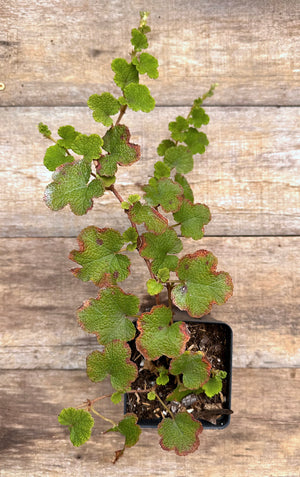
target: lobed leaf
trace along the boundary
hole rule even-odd
[[[175,121],[170,122],[169,125],[169,131],[171,132],[171,136],[174,141],[178,141],[183,142],[185,138],[186,132],[189,128],[189,124],[188,120],[181,116],[178,116]]]
[[[136,52],[140,51],[143,49],[149,48],[148,47],[148,43],[146,35],[138,29],[134,28],[131,32],[132,37],[131,40],[132,45],[133,45]]]
[[[75,139],[79,134],[80,133],[75,130],[75,128],[69,125],[59,127],[58,132],[59,135],[62,139],[57,140],[57,144],[67,149],[72,147],[73,143]]]
[[[159,156],[164,156],[166,152],[166,150],[172,147],[174,147],[176,146],[175,142],[172,141],[168,139],[164,140],[158,145],[157,152]]]
[[[154,279],[149,279],[147,282],[147,288],[148,294],[152,296],[155,295],[159,294],[163,289],[164,288],[162,284],[158,282]]]
[[[194,163],[193,160],[193,154],[186,146],[180,145],[179,146],[171,147],[166,150],[164,160],[165,164],[172,169],[176,168],[177,172],[184,174],[190,172],[193,168]]]
[[[92,208],[93,204],[93,198],[103,196],[105,189],[101,180],[95,179],[88,183],[91,172],[91,165],[86,163],[83,159],[72,163],[67,163],[58,168],[52,177],[54,181],[46,187],[44,198],[47,206],[51,209],[55,211],[59,210],[69,204],[73,213],[77,215],[82,215]]]
[[[135,228],[133,227],[129,227],[123,234],[122,236],[124,240],[125,243],[131,242],[127,245],[127,250],[131,251],[135,250],[137,246],[138,234]]]
[[[39,131],[44,137],[49,138],[50,138],[52,133],[51,132],[47,125],[41,122],[38,125],[38,129]]]
[[[139,77],[137,69],[135,65],[131,63],[128,63],[125,59],[121,58],[117,58],[112,61],[111,66],[112,69],[115,74],[114,78],[114,82],[123,90],[128,84],[133,83],[139,83]]]
[[[131,83],[125,87],[124,92],[124,97],[119,98],[119,102],[124,105],[128,105],[133,111],[138,111],[149,112],[153,110],[155,106],[155,100],[151,95],[149,89],[144,85]]]
[[[178,263],[178,257],[172,255],[178,253],[183,249],[182,243],[174,230],[169,228],[166,231],[159,235],[145,232],[142,236],[142,244],[140,251],[141,256],[153,260],[151,267],[154,273],[157,274],[160,269],[175,270]]]
[[[106,432],[118,432],[124,436],[125,440],[124,446],[122,449],[115,451],[115,458],[114,463],[122,456],[124,452],[126,447],[129,448],[135,445],[138,441],[141,433],[141,428],[137,423],[138,417],[134,414],[128,414],[118,423],[118,425],[112,428],[107,430]]]
[[[170,270],[168,268],[164,267],[164,268],[158,270],[157,275],[158,279],[162,282],[165,282],[169,280],[170,276]]]
[[[96,285],[101,287],[115,284],[119,281],[123,281],[129,275],[130,269],[130,261],[127,256],[118,253],[124,244],[124,240],[119,232],[109,228],[100,229],[94,226],[90,226],[82,230],[78,238],[79,250],[74,250],[70,253],[69,258],[83,267],[72,269],[73,274],[83,281],[93,281]]]
[[[200,317],[210,312],[213,304],[220,304],[224,303],[232,296],[233,290],[232,280],[229,274],[223,271],[219,272],[216,271],[217,263],[217,259],[211,252],[204,250],[199,250],[194,253],[185,255],[179,262],[176,273],[182,284],[176,285],[172,291],[172,298],[174,303],[179,309],[187,311],[192,317]]]
[[[154,174],[154,178],[155,178],[158,180],[162,178],[169,177],[171,172],[169,167],[161,161],[157,161],[154,165],[154,170],[155,170]]]
[[[48,147],[45,154],[44,159],[44,164],[47,169],[51,171],[55,171],[57,168],[66,163],[70,163],[74,161],[74,157],[70,155],[67,154],[65,148],[64,148],[57,144],[54,145],[49,147]]]
[[[209,143],[207,136],[203,132],[199,132],[197,129],[190,127],[186,133],[185,136],[184,141],[188,148],[192,153],[192,154],[196,154],[197,153],[202,154],[205,152],[205,148]]]
[[[129,217],[134,222],[138,224],[144,223],[147,230],[151,231],[156,234],[161,234],[167,229],[168,225],[168,220],[162,215],[153,208],[147,205],[143,205],[139,202],[136,202],[130,209],[128,213]]]
[[[77,447],[85,443],[89,439],[91,435],[91,431],[94,425],[94,420],[88,411],[81,409],[77,409],[70,407],[72,408],[66,408],[62,410],[58,417],[58,422],[62,425],[68,426],[70,433],[70,439],[73,445]]]
[[[105,92],[100,95],[94,94],[90,96],[87,103],[89,108],[93,110],[93,117],[97,122],[101,122],[103,125],[108,127],[112,125],[113,121],[110,116],[114,115],[118,113],[120,109],[120,105],[118,100],[108,92]]]
[[[182,187],[177,183],[173,181],[169,178],[162,178],[158,180],[151,178],[149,184],[144,186],[143,189],[146,193],[144,197],[148,204],[152,206],[156,206],[161,205],[161,206],[165,212],[176,212],[180,207],[182,203],[183,197],[182,198],[183,191]]]
[[[101,147],[103,145],[103,141],[101,137],[96,134],[92,134],[89,136],[82,134],[78,134],[75,139],[71,146],[72,150],[76,153],[84,156],[84,158],[87,162],[91,162],[94,159],[98,159],[102,152]]]
[[[184,200],[179,210],[173,214],[174,219],[181,224],[181,234],[185,237],[189,238],[190,237],[197,240],[203,237],[204,233],[204,225],[208,224],[211,218],[211,215],[209,209],[206,205],[202,204],[194,204],[187,200]]]
[[[193,452],[199,447],[199,434],[202,432],[203,428],[201,423],[193,418],[188,412],[181,412],[175,415],[174,419],[168,418],[163,419],[158,426],[158,433],[161,437],[160,444],[163,449],[169,451],[174,450],[177,455],[183,456]]]
[[[116,392],[111,395],[111,402],[114,404],[119,404],[122,400],[123,393],[121,392]]]
[[[159,74],[158,69],[157,71],[158,66],[158,62],[156,58],[153,56],[147,53],[141,53],[140,57],[139,58],[135,57],[132,59],[132,63],[136,66],[136,68],[140,74],[147,74],[150,78],[154,79],[158,78]]]
[[[170,357],[178,356],[184,351],[186,344],[190,337],[186,324],[182,322],[178,322],[171,324],[172,318],[172,313],[171,309],[163,305],[157,305],[152,308],[151,312],[147,313],[144,313],[138,318],[137,325],[140,334],[136,340],[136,346],[138,350],[146,359],[155,360],[164,355]]]
[[[139,300],[137,296],[127,294],[118,287],[109,287],[101,290],[97,299],[92,299],[85,301],[78,311],[78,320],[81,327],[87,332],[96,334],[99,343],[105,345],[116,339],[125,341],[129,341],[133,339],[135,335],[135,325],[127,318],[137,314],[139,310]]]
[[[189,123],[194,125],[194,127],[199,128],[203,125],[207,125],[209,122],[209,116],[206,114],[204,109],[200,107],[193,107],[191,111],[191,115],[189,119]]]
[[[110,375],[111,385],[117,391],[125,391],[136,378],[138,373],[137,367],[134,363],[130,361],[131,350],[128,344],[118,339],[107,344],[104,351],[93,351],[87,358],[87,374],[91,381],[96,382],[102,381],[108,375]]]
[[[175,178],[175,182],[179,183],[182,186],[183,190],[184,198],[188,200],[192,203],[194,202],[194,197],[193,192],[186,178],[182,175],[178,173],[176,173]]]
[[[206,360],[200,352],[192,353],[190,351],[186,351],[178,357],[174,358],[171,362],[169,371],[173,375],[183,375],[183,384],[186,388],[191,389],[198,389],[201,387],[209,380],[211,368],[211,364]]]
[[[223,371],[218,371],[212,376],[211,376],[209,380],[203,385],[203,389],[206,395],[211,398],[212,397],[218,394],[222,391],[223,384],[222,379],[224,379],[227,375],[227,373]]]
[[[159,375],[156,379],[157,386],[158,385],[166,385],[169,381],[168,368],[167,370],[164,366],[158,368],[159,374]]]

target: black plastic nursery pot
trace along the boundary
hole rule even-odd
[[[205,319],[199,319],[191,318],[187,313],[177,310],[175,314],[174,321],[183,321],[187,324],[192,338],[187,344],[187,349],[191,348],[196,351],[202,351],[215,369],[226,371],[228,376],[223,380],[223,387],[221,393],[209,399],[203,392],[199,396],[191,395],[183,399],[180,404],[172,401],[168,403],[172,411],[186,410],[202,423],[204,429],[222,429],[228,426],[230,422],[231,406],[232,357],[233,335],[232,330],[226,323],[217,321],[208,315]],[[166,414],[157,401],[148,401],[145,393],[131,393],[124,396],[124,413],[135,413],[138,417],[138,424],[144,428],[156,428]],[[132,351],[131,359],[138,365],[139,375],[136,381],[131,384],[131,389],[142,389],[151,387],[155,382],[156,376],[150,369],[144,369],[144,359],[136,349],[133,340],[130,344]],[[165,396],[160,393],[170,394],[176,387],[175,377],[170,376],[170,382],[165,386],[158,386],[157,391],[163,400]],[[156,365],[167,365],[168,358],[162,357]]]

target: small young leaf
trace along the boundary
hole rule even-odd
[[[78,320],[81,327],[87,332],[96,334],[99,343],[105,345],[112,341],[117,339],[125,341],[129,341],[133,339],[135,335],[135,328],[133,324],[127,317],[133,316],[137,314],[139,310],[139,301],[138,297],[126,293],[118,287],[108,287],[101,290],[97,299],[92,299],[85,301],[78,311]]]
[[[170,172],[171,172],[169,167],[161,161],[159,161],[154,164],[155,173],[154,171],[154,177],[158,180],[162,178],[166,178],[170,176]]]
[[[169,131],[172,133],[171,136],[174,141],[180,141],[180,142],[184,141],[186,132],[189,126],[189,122],[183,117],[182,116],[178,116],[175,121],[170,122],[169,125]]]
[[[191,389],[198,389],[204,385],[209,379],[210,375],[211,365],[199,352],[193,353],[186,351],[178,357],[174,358],[171,362],[169,371],[173,375],[183,375],[183,383],[186,388]]]
[[[162,215],[153,208],[147,205],[143,205],[139,202],[136,202],[129,211],[128,215],[135,223],[139,224],[144,223],[147,230],[151,231],[156,234],[160,234],[164,232],[167,228],[168,224],[168,220]]]
[[[169,178],[161,178],[161,179],[153,181],[143,187],[143,189],[146,193],[144,197],[148,204],[152,206],[156,206],[161,205],[165,212],[174,212],[178,211],[181,205],[182,201],[183,190],[181,186],[177,183],[173,181]]]
[[[182,322],[178,322],[171,324],[172,317],[172,313],[171,309],[163,305],[157,305],[152,308],[151,312],[142,314],[137,321],[137,326],[140,334],[136,340],[136,347],[146,359],[155,360],[164,355],[170,357],[178,356],[184,351],[186,344],[190,337],[186,324]]]
[[[178,145],[180,146],[172,147],[168,148],[165,153],[164,161],[171,169],[176,168],[177,172],[180,173],[185,174],[189,172],[193,169],[194,162],[193,161],[193,155],[191,151],[186,147],[182,145]]]
[[[38,129],[41,134],[47,138],[49,138],[51,135],[52,134],[47,125],[42,123],[41,121],[38,125]]]
[[[95,351],[88,355],[87,360],[87,374],[91,381],[96,382],[102,381],[108,375],[110,375],[111,383],[112,387],[117,391],[124,392],[136,378],[138,373],[137,367],[134,363],[130,361],[131,350],[128,344],[122,341],[116,340],[107,344],[103,352]]]
[[[158,368],[159,374],[159,375],[156,379],[157,386],[158,385],[166,385],[169,381],[169,379],[168,370],[162,366],[163,367]]]
[[[229,299],[233,292],[233,286],[231,277],[228,273],[216,271],[217,263],[217,259],[211,252],[204,250],[199,250],[194,253],[185,255],[179,262],[176,273],[178,277],[183,283],[175,286],[172,291],[172,298],[174,303],[179,309],[187,311],[192,317],[200,317],[210,312],[211,308],[214,303],[219,304],[225,303]]]
[[[205,148],[209,143],[207,136],[203,132],[199,132],[197,129],[190,127],[185,135],[184,141],[188,148],[192,153],[192,154],[196,154],[197,153],[202,154],[205,152]]]
[[[130,261],[127,256],[118,253],[121,249],[124,243],[123,239],[119,232],[109,228],[100,229],[94,226],[90,226],[82,230],[78,238],[79,250],[73,250],[68,257],[83,267],[81,268],[72,269],[73,274],[83,281],[92,281],[99,287],[107,286],[125,280],[129,274]]]
[[[156,399],[156,395],[154,391],[151,391],[147,393],[147,399],[151,401]]]
[[[159,156],[164,156],[166,152],[166,150],[172,147],[174,147],[176,146],[175,142],[172,141],[168,139],[164,140],[158,145],[157,152]]]
[[[194,125],[194,127],[199,128],[203,125],[207,125],[209,122],[209,116],[206,114],[204,109],[200,107],[193,107],[191,111],[191,116],[189,120],[189,123]]]
[[[96,122],[101,122],[103,125],[108,127],[112,125],[113,121],[110,116],[114,115],[118,113],[120,108],[120,105],[117,99],[109,93],[105,92],[100,95],[94,94],[90,96],[87,103],[89,108],[93,110],[93,116]]]
[[[147,282],[147,288],[148,294],[152,296],[155,295],[159,294],[163,289],[164,288],[162,284],[158,282],[154,279],[149,279]]]
[[[77,409],[70,407],[72,408],[66,408],[62,410],[58,417],[59,424],[68,426],[70,433],[70,439],[73,445],[77,447],[85,443],[89,439],[91,435],[91,431],[94,425],[94,420],[88,411],[81,409]]]
[[[49,147],[48,147],[45,154],[44,159],[44,164],[47,169],[51,171],[55,171],[57,168],[66,163],[70,163],[74,161],[74,157],[66,154],[66,150],[62,147],[57,144],[54,145]]]
[[[139,58],[135,57],[132,59],[132,63],[136,66],[136,68],[140,74],[147,74],[150,78],[154,79],[158,78],[159,74],[158,69],[157,71],[158,66],[158,62],[156,58],[153,56],[147,53],[141,53],[140,57]]]
[[[137,202],[141,199],[140,195],[136,194],[132,194],[128,196],[128,202],[132,205]]]
[[[184,200],[179,210],[173,214],[174,219],[181,224],[181,232],[183,236],[188,238],[190,237],[197,240],[203,237],[204,231],[204,225],[208,224],[211,218],[209,209],[206,205],[202,204],[193,204],[187,200]]]
[[[196,420],[187,412],[181,412],[175,415],[174,419],[168,418],[163,419],[158,426],[158,433],[161,437],[160,444],[163,449],[169,451],[174,450],[177,455],[183,456],[193,452],[199,447],[199,435],[202,431],[202,424]]]
[[[193,192],[188,182],[184,176],[178,173],[176,173],[175,177],[175,181],[181,185],[183,189],[184,194],[184,198],[188,200],[192,203],[194,202],[194,197]]]
[[[124,97],[119,98],[119,102],[124,105],[128,105],[133,111],[138,111],[149,112],[153,110],[155,106],[155,100],[151,95],[149,89],[144,85],[131,83],[125,87],[124,92]]]
[[[129,202],[125,201],[124,200],[121,204],[121,208],[125,210],[129,210],[131,206],[131,204]]]
[[[125,242],[125,243],[130,242],[131,242],[134,244],[136,244],[138,238],[138,234],[135,228],[133,227],[129,227],[122,235]]]
[[[137,69],[135,65],[131,63],[127,63],[126,59],[121,58],[117,58],[112,61],[111,66],[112,70],[116,73],[114,77],[114,82],[123,90],[128,84],[133,83],[139,83],[139,77]]]
[[[134,28],[131,32],[132,35],[131,42],[134,47],[135,51],[137,52],[142,50],[148,48],[148,43],[146,35],[139,30],[139,29]]]
[[[52,176],[53,182],[46,187],[44,199],[48,207],[55,211],[59,210],[69,204],[73,213],[77,215],[82,215],[92,208],[93,204],[92,198],[103,196],[105,189],[102,181],[95,179],[88,184],[91,172],[91,165],[82,160],[71,163],[67,163],[61,166]]]
[[[164,267],[164,268],[159,269],[157,273],[157,276],[161,282],[165,282],[169,280],[170,276],[170,270],[168,268]]]
[[[222,378],[218,375],[214,375],[216,376],[210,377],[209,381],[202,386],[206,395],[211,398],[212,397],[218,394],[222,391],[222,385],[223,387]]]
[[[111,399],[112,403],[115,404],[119,404],[122,400],[123,393],[119,392],[116,392],[112,394]]]
[[[179,259],[176,256],[168,254],[178,254],[182,249],[182,243],[173,229],[167,229],[164,233],[157,235],[150,233],[143,233],[142,238],[143,242],[140,251],[141,256],[149,259],[153,259],[151,266],[154,273],[156,274],[161,269],[166,268],[169,270],[175,270]]]
[[[71,147],[74,152],[78,154],[83,155],[85,160],[90,163],[94,159],[98,159],[101,154],[101,146],[103,145],[103,141],[101,137],[96,134],[92,134],[89,136],[82,134],[78,134],[75,139]]]
[[[67,149],[72,147],[72,145],[75,139],[79,134],[72,126],[68,125],[67,126],[63,126],[58,129],[58,134],[62,139],[57,140],[57,144]]]

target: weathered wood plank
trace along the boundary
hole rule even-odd
[[[88,335],[76,324],[76,309],[84,300],[97,295],[97,289],[92,283],[84,283],[72,276],[68,270],[74,265],[67,258],[70,251],[76,247],[76,240],[69,239],[1,239],[0,244],[2,252],[0,293],[2,297],[0,331],[1,340],[0,357],[0,368],[58,368],[68,369],[85,368],[85,356],[97,347],[96,338],[92,335]],[[231,238],[204,238],[201,242],[185,241],[184,253],[189,253],[203,247],[213,252],[219,259],[218,269],[229,271],[235,285],[234,296],[223,306],[213,308],[212,316],[216,319],[226,321],[234,330],[234,367],[268,367],[295,366],[300,363],[299,347],[299,266],[299,238],[293,237],[235,237]],[[120,284],[125,291],[136,293],[142,300],[145,295],[145,283],[148,278],[148,273],[144,263],[136,253],[131,253],[132,273],[128,279]]]
[[[150,23],[152,27],[150,51],[160,59],[160,79],[155,82],[148,81],[158,104],[187,104],[213,82],[221,83],[217,94],[210,104],[241,105],[245,104],[276,105],[293,105],[299,93],[299,70],[297,64],[299,49],[298,19],[299,7],[297,0],[271,0],[264,2],[257,0],[228,0],[220,2],[209,2],[196,0],[167,2],[148,0],[147,7],[151,12]],[[6,85],[6,90],[0,93],[0,102],[4,105],[75,105],[82,104],[90,94],[111,89],[118,95],[118,89],[113,85],[110,64],[113,58],[128,56],[130,49],[130,29],[138,25],[138,10],[146,6],[142,2],[129,8],[122,0],[83,2],[77,0],[71,3],[53,0],[51,10],[48,2],[44,0],[34,3],[28,0],[1,3],[0,63],[1,79]]]
[[[108,426],[96,417],[96,425],[90,441],[81,448],[73,448],[68,439],[68,431],[58,424],[56,416],[64,406],[72,406],[110,391],[107,381],[97,385],[91,383],[82,371],[12,371],[3,373],[0,383],[1,429],[1,477],[85,476],[92,477],[103,475],[108,477],[134,475],[138,477],[152,476],[183,477],[191,475],[197,467],[197,476],[224,476],[297,477],[300,465],[299,452],[298,397],[300,389],[299,373],[289,369],[234,369],[232,407],[234,411],[230,426],[222,431],[203,431],[200,448],[195,453],[183,458],[160,449],[156,430],[144,429],[139,442],[136,446],[126,451],[119,463],[114,466],[111,461],[114,451],[123,441],[116,434],[100,435]],[[105,399],[98,408],[105,415],[115,420],[121,418],[122,406],[115,406]],[[205,462],[203,468],[198,462]]]
[[[299,108],[226,108],[213,107],[207,108],[212,120],[206,128],[210,143],[205,154],[196,156],[194,171],[188,175],[198,202],[204,202],[211,208],[212,220],[205,229],[207,235],[273,235],[300,234],[299,213],[300,193],[298,168],[299,154],[297,150],[299,115]],[[57,213],[51,212],[42,201],[46,184],[51,181],[51,174],[43,165],[45,150],[51,144],[37,132],[37,124],[41,121],[48,123],[51,130],[55,131],[60,125],[71,124],[84,133],[99,132],[103,134],[105,129],[94,122],[89,108],[74,107],[70,108],[2,108],[0,118],[0,154],[2,158],[0,176],[0,206],[1,236],[76,236],[82,227],[91,224],[114,227],[120,230],[127,228],[127,220],[115,198],[110,192],[106,192],[103,198],[96,200],[94,209],[85,216],[77,217],[67,208]],[[179,114],[187,114],[188,108],[157,108],[151,115],[129,112],[124,119],[132,132],[132,141],[142,145],[142,160],[128,168],[120,168],[117,181],[121,194],[126,197],[130,193],[140,192],[140,187],[147,182],[153,173],[153,164],[157,160],[156,147],[163,138],[169,137],[168,123]]]

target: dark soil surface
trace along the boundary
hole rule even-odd
[[[229,385],[228,387],[231,360],[229,347],[230,331],[226,325],[219,323],[199,323],[193,322],[188,324],[191,337],[186,348],[194,352],[198,351],[202,351],[211,364],[214,369],[223,370],[227,371],[228,375],[223,381],[223,385],[222,392],[212,398],[208,398],[204,393],[197,395],[192,394],[187,396],[179,403],[175,401],[167,402],[166,398],[176,387],[175,377],[170,374],[170,380],[168,384],[164,386],[157,386],[156,391],[160,397],[170,408],[173,413],[186,410],[192,414],[196,419],[201,420],[205,427],[224,426],[228,419],[230,405],[228,393]],[[154,401],[147,400],[147,393],[131,393],[127,395],[125,407],[126,412],[133,412],[138,416],[140,425],[158,424],[162,418],[167,416],[167,412],[156,398]],[[135,349],[134,342],[131,342],[132,354],[132,360],[137,364],[139,371],[138,378],[132,383],[131,388],[141,390],[151,388],[155,383],[157,375],[153,370],[147,368],[148,364],[140,353]],[[170,359],[166,357],[162,357],[154,362],[155,366],[163,366],[168,367]]]

